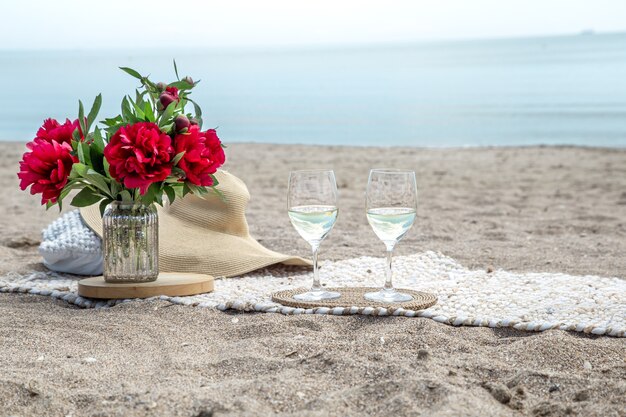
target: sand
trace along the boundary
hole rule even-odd
[[[284,316],[275,314],[231,314],[154,302],[131,303],[106,310],[81,310],[45,297],[1,294],[0,299],[0,416],[59,415],[121,416],[144,415],[192,416],[229,415],[460,415],[493,416],[539,415],[626,416],[626,340],[557,331],[531,333],[505,329],[451,327],[426,319],[387,317]],[[286,180],[289,169],[332,167],[336,172],[341,194],[339,222],[322,248],[322,258],[331,259],[381,254],[383,247],[364,220],[363,194],[369,167],[403,167],[416,169],[420,195],[418,223],[396,250],[400,254],[436,249],[473,268],[501,268],[516,271],[546,271],[626,277],[626,150],[568,148],[440,149],[315,147],[236,143],[228,147],[228,169],[248,183],[252,196],[248,217],[253,235],[269,248],[295,254],[307,254],[308,248],[289,224],[285,211]],[[59,214],[39,207],[38,199],[18,190],[15,173],[23,144],[0,144],[0,185],[3,191],[0,221],[0,273],[41,268],[36,250],[42,228]]]

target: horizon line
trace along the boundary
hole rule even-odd
[[[276,51],[330,49],[355,49],[373,47],[396,47],[437,44],[471,43],[473,42],[527,40],[582,37],[626,35],[626,29],[615,31],[596,31],[592,29],[579,30],[581,31],[553,34],[536,34],[487,37],[446,37],[423,39],[378,41],[370,42],[324,43],[280,44],[265,44],[251,45],[237,44],[220,46],[216,45],[191,46],[187,45],[182,47],[174,45],[158,46],[125,46],[121,47],[109,46],[100,46],[88,48],[80,47],[61,48],[55,47],[0,47],[0,51],[7,52],[74,52],[97,51],[132,51],[138,49],[150,51],[159,51],[175,49],[186,52],[195,50],[236,51],[267,50]]]

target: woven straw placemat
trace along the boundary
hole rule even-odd
[[[437,298],[434,294],[406,289],[398,289],[398,291],[409,294],[413,296],[413,300],[399,303],[385,303],[369,301],[364,298],[364,293],[377,291],[381,288],[369,287],[334,287],[332,288],[323,288],[327,291],[336,291],[341,294],[341,298],[319,301],[300,301],[293,298],[294,295],[307,292],[307,288],[298,288],[290,290],[279,291],[272,294],[272,301],[276,302],[285,306],[300,308],[307,308],[324,307],[333,308],[340,307],[375,308],[380,307],[385,308],[390,312],[399,309],[419,311],[417,310],[423,310],[436,304]]]

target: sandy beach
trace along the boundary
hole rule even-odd
[[[144,416],[293,415],[566,416],[626,416],[626,340],[554,330],[536,334],[508,329],[453,327],[420,318],[351,316],[347,317],[225,313],[158,302],[135,302],[104,310],[82,310],[47,297],[0,294],[0,416]],[[334,168],[340,190],[339,221],[321,249],[322,260],[383,255],[383,246],[375,237],[364,216],[364,193],[368,170],[374,166],[415,169],[420,193],[416,226],[397,247],[397,254],[437,250],[472,268],[564,273],[626,278],[626,150],[566,147],[439,149],[340,147],[257,144],[233,144],[228,146],[226,169],[246,181],[252,197],[248,218],[252,235],[269,248],[291,254],[308,255],[310,249],[290,225],[286,212],[286,185],[289,169]],[[57,209],[46,212],[37,199],[19,190],[16,170],[25,144],[0,143],[0,185],[3,191],[0,221],[0,275],[42,268],[37,251],[41,229],[58,216]]]

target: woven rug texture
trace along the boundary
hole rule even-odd
[[[307,309],[283,306],[271,301],[271,294],[276,291],[311,286],[312,272],[307,269],[282,266],[269,267],[240,277],[216,279],[214,293],[185,297],[157,297],[175,304],[225,310],[268,312],[287,314],[358,314],[384,316],[388,315],[431,318],[436,321],[456,326],[510,327],[521,330],[534,331],[557,329],[618,337],[626,337],[626,279],[549,273],[520,273],[498,270],[491,272],[468,269],[441,253],[429,252],[394,258],[394,286],[433,293],[439,298],[437,304],[425,310],[417,311],[398,309],[391,312],[384,308],[344,306],[331,308],[325,307]],[[97,300],[80,297],[77,293],[77,284],[81,277],[50,272],[35,272],[23,275],[12,273],[0,277],[0,293],[28,293],[54,297],[84,308],[104,308],[132,300]],[[383,282],[385,263],[383,258],[361,257],[322,264],[321,277],[323,284],[329,287],[356,286],[380,286]]]

